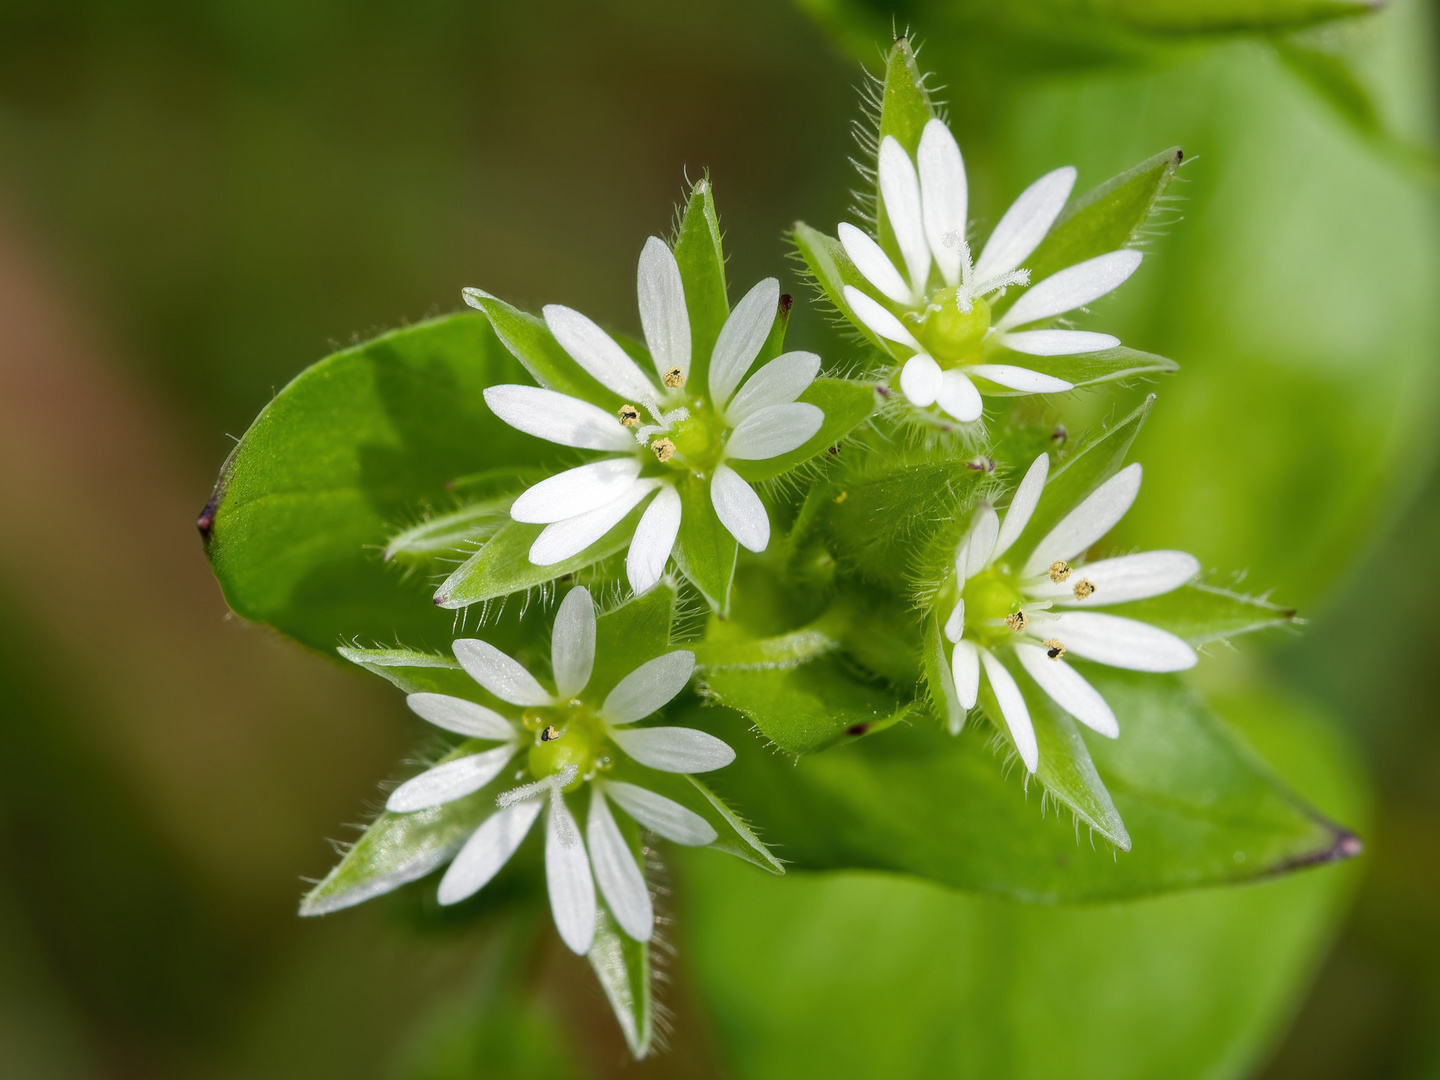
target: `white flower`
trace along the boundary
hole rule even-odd
[[[435,766],[395,789],[385,809],[408,814],[473,794],[500,775],[524,747],[529,749],[527,768],[534,779],[498,796],[496,812],[484,820],[457,854],[438,887],[439,903],[452,904],[470,897],[492,879],[516,851],[543,810],[546,816],[545,863],[552,914],[562,939],[576,953],[584,954],[592,944],[597,912],[595,883],[622,930],[636,940],[650,940],[654,914],[643,873],[612,814],[612,802],[643,826],[676,843],[699,846],[713,842],[718,836],[706,819],[670,799],[636,785],[605,778],[612,766],[605,743],[613,743],[636,761],[655,770],[678,773],[704,773],[730,764],[735,752],[714,736],[684,727],[631,727],[672,700],[687,684],[695,667],[693,652],[673,651],[644,663],[620,681],[597,709],[578,699],[590,680],[595,657],[596,616],[590,593],[583,587],[570,590],[555,615],[551,660],[556,686],[552,694],[517,662],[483,640],[455,640],[454,653],[466,671],[492,695],[526,710],[521,724],[474,702],[435,693],[410,694],[406,702],[419,716],[449,731],[499,743],[497,747]],[[588,782],[591,790],[583,838],[563,794]]]
[[[936,403],[956,421],[974,421],[981,415],[982,401],[972,376],[1022,392],[1045,393],[1073,389],[1071,382],[1012,364],[987,363],[985,354],[999,348],[1042,357],[1097,352],[1120,344],[1112,335],[1061,329],[1023,329],[1082,307],[1114,290],[1137,269],[1142,255],[1132,250],[1112,251],[1055,273],[1028,289],[993,326],[986,297],[1009,286],[1029,284],[1029,271],[1020,268],[1045,237],[1064,206],[1077,176],[1074,167],[1062,167],[1042,177],[1019,196],[997,225],[978,259],[973,262],[966,238],[968,203],[967,180],[959,147],[943,122],[932,118],[923,130],[915,164],[892,135],[882,141],[878,161],[879,194],[906,267],[903,275],[872,237],[850,224],[840,224],[837,234],[852,263],[889,305],[850,285],[843,292],[855,316],[874,334],[911,352],[900,374],[900,389],[912,404],[924,408]]]
[[[551,390],[506,384],[485,390],[485,401],[500,418],[519,430],[559,444],[612,455],[559,474],[531,487],[516,500],[511,511],[514,520],[547,525],[528,552],[532,564],[550,565],[572,557],[604,536],[645,499],[654,496],[640,519],[629,548],[627,572],[633,591],[640,594],[658,582],[679,533],[683,504],[675,483],[687,473],[708,481],[711,504],[719,520],[741,545],[757,553],[767,547],[771,528],[763,503],[729,462],[772,458],[798,449],[819,431],[825,417],[817,406],[796,401],[819,373],[819,356],[793,351],[771,361],[740,385],[770,334],[779,301],[779,283],[771,277],[755,285],[733,309],[714,343],[705,388],[690,387],[691,336],[682,280],[674,254],[662,240],[650,237],[639,261],[638,288],[641,321],[656,373],[652,380],[600,326],[571,308],[551,304],[543,309],[545,324],[565,351],[600,383],[627,401],[618,416],[592,403]]]
[[[995,652],[1011,649],[1023,668],[1055,703],[1081,723],[1110,738],[1119,736],[1118,722],[1108,703],[1064,658],[1069,655],[1113,667],[1150,672],[1171,672],[1192,668],[1198,660],[1192,647],[1174,634],[1130,618],[1085,610],[1163,595],[1187,583],[1200,571],[1198,560],[1182,551],[1152,551],[1084,563],[1075,561],[1122,518],[1137,496],[1143,474],[1139,463],[1129,465],[1101,485],[1041,539],[1023,565],[1014,568],[1002,558],[1024,531],[1039,501],[1048,471],[1048,457],[1042,453],[1033,463],[1015,493],[1003,521],[989,505],[982,504],[957,551],[954,571],[960,594],[943,627],[946,638],[954,644],[952,671],[959,704],[967,710],[976,704],[982,668],[1021,756],[1030,773],[1038,767],[1038,748],[1028,709],[1015,680]]]

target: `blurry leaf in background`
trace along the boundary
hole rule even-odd
[[[866,1076],[1135,1080],[1245,1075],[1269,1047],[1302,988],[1316,949],[1329,935],[1358,867],[1327,868],[1242,888],[1197,891],[1121,905],[1049,908],[978,897],[878,874],[792,875],[770,881],[744,880],[730,865],[703,853],[687,857],[683,926],[698,976],[737,1077]],[[1332,815],[1363,819],[1366,804],[1350,746],[1308,708],[1262,693],[1228,704],[1227,715],[1296,788]]]

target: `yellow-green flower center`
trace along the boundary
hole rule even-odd
[[[526,729],[533,736],[528,755],[528,767],[535,779],[540,780],[559,772],[567,765],[572,764],[577,768],[576,778],[562,790],[574,791],[599,768],[603,770],[610,763],[605,749],[606,735],[604,724],[588,706],[577,700],[564,705],[533,708],[526,711],[522,719]]]
[[[975,298],[969,312],[962,312],[957,303],[957,287],[947,287],[931,295],[921,323],[915,335],[932,357],[943,367],[952,367],[963,362],[978,362],[980,346],[991,325],[991,314],[989,306],[984,299]]]
[[[995,564],[965,582],[962,594],[965,604],[966,633],[988,647],[996,647],[1012,637],[1017,628],[1014,624],[1022,622],[1021,607],[1023,598],[1014,580],[1014,575],[1009,565],[1003,562]]]

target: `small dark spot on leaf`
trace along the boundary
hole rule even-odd
[[[847,730],[847,734],[853,736],[860,736],[866,734],[870,726],[868,722],[863,722],[850,726]]]
[[[788,315],[793,305],[793,299],[791,295],[787,294],[782,294],[779,299],[779,308],[782,315]]]
[[[966,468],[973,471],[990,473],[994,472],[996,465],[994,459],[986,456],[982,456],[973,459],[966,463]]]

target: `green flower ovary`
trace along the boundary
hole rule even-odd
[[[584,703],[575,700],[565,705],[535,708],[526,711],[523,718],[524,727],[533,733],[533,741],[528,754],[528,767],[535,779],[542,780],[560,771],[569,763],[577,767],[577,777],[562,790],[574,791],[594,775],[596,768],[606,768],[609,760],[605,752],[606,729],[599,717]]]
[[[691,470],[708,476],[720,462],[723,454],[722,436],[726,427],[721,419],[705,400],[696,397],[688,403],[689,417],[675,424],[668,435],[676,450],[676,455],[664,464],[678,470]]]
[[[975,298],[969,312],[962,312],[957,303],[957,288],[947,287],[932,295],[923,315],[923,320],[914,333],[933,358],[943,367],[952,367],[963,362],[975,362],[979,359],[980,347],[991,325],[990,307],[984,299]]]
[[[1014,574],[1007,563],[996,563],[964,583],[961,595],[965,603],[965,622],[967,634],[988,647],[999,646],[1014,633],[1003,621],[1020,610],[1023,598],[1014,581]]]

